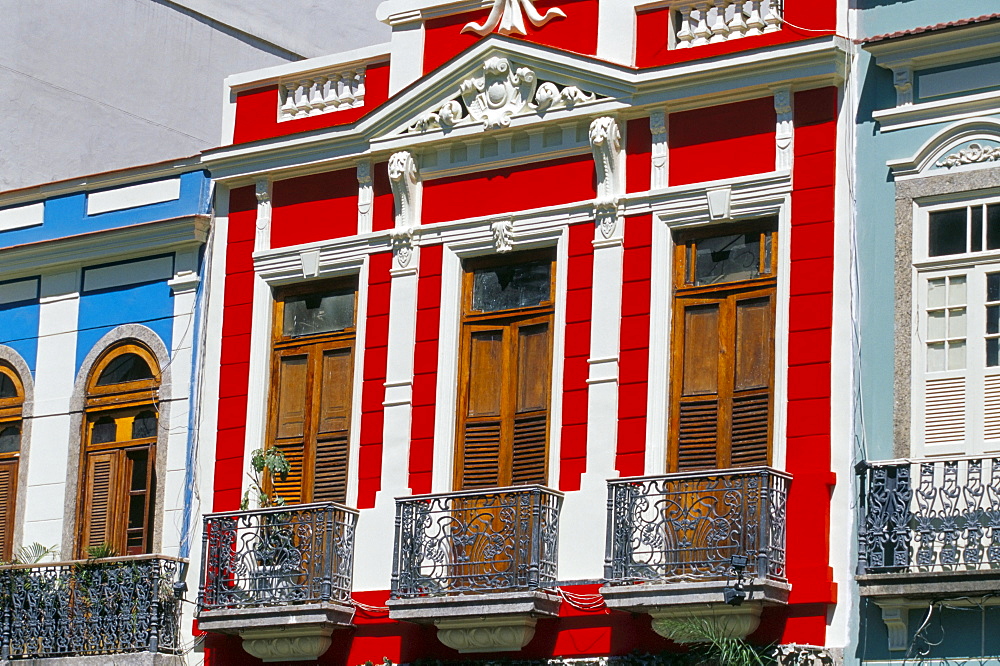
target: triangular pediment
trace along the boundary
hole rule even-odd
[[[576,112],[588,112],[594,107],[626,103],[633,93],[632,72],[626,68],[593,59],[491,34],[475,46],[396,94],[373,119],[374,139],[446,133],[465,128],[476,128],[487,131],[509,126],[514,119],[526,117],[542,118]]]

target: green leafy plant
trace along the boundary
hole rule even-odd
[[[49,556],[54,556],[58,549],[58,545],[46,546],[38,542],[33,543],[21,546],[14,554],[9,564],[17,565],[32,564],[40,563],[44,559]]]
[[[692,617],[665,622],[664,626],[669,628],[670,634],[680,637],[690,645],[690,653],[695,662],[709,666],[773,666],[777,663],[773,645],[756,646],[741,638],[735,638],[728,635],[723,626],[709,618]]]
[[[116,549],[110,544],[106,542],[95,546],[89,546],[86,551],[88,559],[102,559],[116,557],[118,556]]]
[[[257,449],[252,452],[250,460],[251,465],[250,484],[241,501],[241,510],[250,509],[251,497],[255,498],[258,508],[266,508],[285,505],[285,500],[279,496],[267,492],[264,488],[268,481],[272,482],[276,479],[285,480],[291,468],[290,464],[281,450],[272,447],[265,449]]]

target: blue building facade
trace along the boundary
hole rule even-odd
[[[196,158],[191,158],[0,194],[0,524],[0,559],[30,564],[37,556],[32,543],[49,551],[48,559],[70,562],[114,556],[106,581],[115,579],[120,603],[134,604],[142,593],[149,597],[137,607],[145,630],[115,626],[113,602],[104,599],[107,616],[103,631],[78,631],[53,624],[51,616],[93,621],[96,611],[80,608],[80,593],[71,600],[44,596],[42,580],[70,580],[80,589],[79,565],[52,565],[12,581],[14,604],[22,593],[26,609],[52,605],[5,619],[4,657],[56,656],[130,651],[177,652],[182,642],[177,604],[148,603],[184,578],[193,534],[198,530],[195,412],[205,244],[210,228],[210,181]],[[46,645],[48,632],[61,639]]]
[[[992,2],[941,3],[917,1],[903,3],[861,2],[857,16],[860,37],[851,89],[856,113],[853,219],[854,225],[857,419],[854,457],[858,463],[858,576],[860,599],[857,657],[866,662],[979,660],[1000,655],[1000,636],[990,628],[999,626],[1000,512],[1000,356],[1000,101],[1000,19]]]

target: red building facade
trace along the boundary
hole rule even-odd
[[[799,0],[632,5],[584,0],[433,4],[392,0],[379,9],[394,31],[389,45],[230,78],[232,143],[204,156],[218,186],[210,312],[221,316],[207,350],[218,407],[201,429],[214,432],[214,510],[232,520],[229,533],[209,516],[200,625],[211,665],[302,657],[330,664],[420,660],[584,658],[684,650],[694,624],[755,642],[844,647],[847,606],[837,583],[849,574],[831,537],[845,519],[830,508],[838,480],[838,414],[850,408],[836,393],[835,335],[842,335],[838,210],[842,47],[836,34],[836,3]],[[254,449],[281,449],[292,469],[265,482],[265,490],[288,500],[285,508],[236,519]],[[264,555],[277,534],[296,564]],[[729,605],[741,571],[749,598]],[[322,552],[339,577],[314,573]],[[252,554],[235,565],[246,528]],[[338,539],[314,541],[321,524]],[[213,585],[230,596],[211,605]]]

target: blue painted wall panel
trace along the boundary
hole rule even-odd
[[[76,370],[80,368],[84,359],[101,337],[118,325],[133,323],[143,324],[157,333],[168,349],[172,345],[173,301],[171,289],[164,281],[83,293],[80,299]]]
[[[44,224],[36,227],[0,232],[0,247],[32,243],[97,231],[118,228],[170,218],[205,213],[209,210],[210,182],[202,171],[181,174],[180,196],[176,200],[121,210],[90,216],[86,216],[87,194],[81,193],[51,198],[45,201]]]
[[[0,343],[12,348],[21,355],[34,375],[37,356],[37,341],[40,307],[37,299],[0,305]]]

